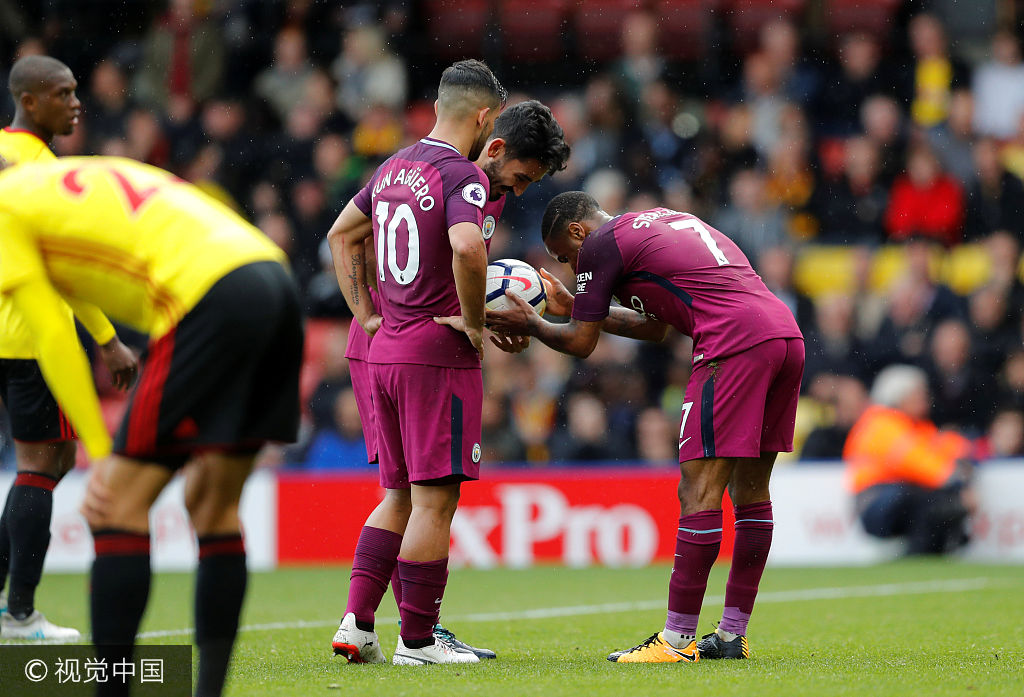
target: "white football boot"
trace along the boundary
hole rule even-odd
[[[400,635],[392,661],[393,665],[418,665],[464,663],[479,663],[480,659],[470,651],[459,651],[455,649],[446,642],[435,640],[433,644],[420,648],[410,648],[406,647]]]
[[[0,635],[5,639],[41,640],[48,641],[73,641],[81,638],[80,632],[73,628],[58,626],[49,621],[36,609],[32,614],[23,620],[17,620],[8,612],[4,612],[0,617]]]
[[[375,664],[386,663],[386,660],[381,650],[376,632],[360,630],[356,625],[354,613],[348,613],[344,617],[333,639],[332,643],[334,654],[343,656],[351,663],[371,663]]]

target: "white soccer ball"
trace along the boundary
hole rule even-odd
[[[516,259],[501,259],[489,263],[487,270],[486,295],[486,309],[499,311],[511,309],[513,305],[511,300],[504,295],[508,289],[532,306],[542,316],[546,307],[546,292],[540,275],[531,265]]]

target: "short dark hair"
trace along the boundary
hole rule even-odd
[[[554,235],[558,235],[565,231],[570,223],[585,220],[601,209],[598,203],[590,194],[582,191],[569,191],[557,195],[548,203],[543,216],[541,226],[542,241],[546,242]]]
[[[564,139],[564,132],[548,107],[535,100],[529,100],[507,107],[496,120],[492,138],[503,138],[510,159],[535,159],[545,166],[549,175],[565,169],[570,153],[570,148]]]
[[[62,72],[70,72],[70,68],[62,62],[49,56],[31,55],[20,58],[13,64],[9,75],[9,89],[17,104],[22,94],[37,92],[45,88]]]
[[[474,59],[468,59],[459,61],[446,68],[442,74],[438,90],[438,98],[442,104],[458,99],[457,93],[475,92],[484,97],[497,106],[503,106],[507,99],[508,93],[490,69],[484,62]]]

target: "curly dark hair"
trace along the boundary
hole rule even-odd
[[[564,132],[548,107],[535,100],[529,100],[509,106],[496,120],[492,138],[503,138],[509,156],[513,159],[535,159],[545,166],[549,175],[565,169],[570,153],[570,148],[564,139]]]

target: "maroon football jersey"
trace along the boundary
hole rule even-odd
[[[361,358],[359,344],[371,344],[365,358],[374,363],[407,363],[445,367],[479,367],[479,358],[465,334],[434,322],[433,317],[457,315],[461,312],[452,269],[453,256],[447,230],[459,222],[471,222],[483,228],[490,187],[484,173],[447,142],[425,138],[388,159],[353,200],[359,209],[372,219],[373,237],[377,260],[377,305],[383,317],[383,324],[371,343],[363,331],[351,331],[348,357]]]
[[[586,239],[578,255],[576,293],[572,317],[582,321],[599,321],[607,317],[611,300],[667,323],[694,339],[694,361],[730,356],[772,338],[803,338],[791,312],[764,284],[736,244],[725,235],[690,214],[660,208],[644,211],[627,213],[607,222]]]

